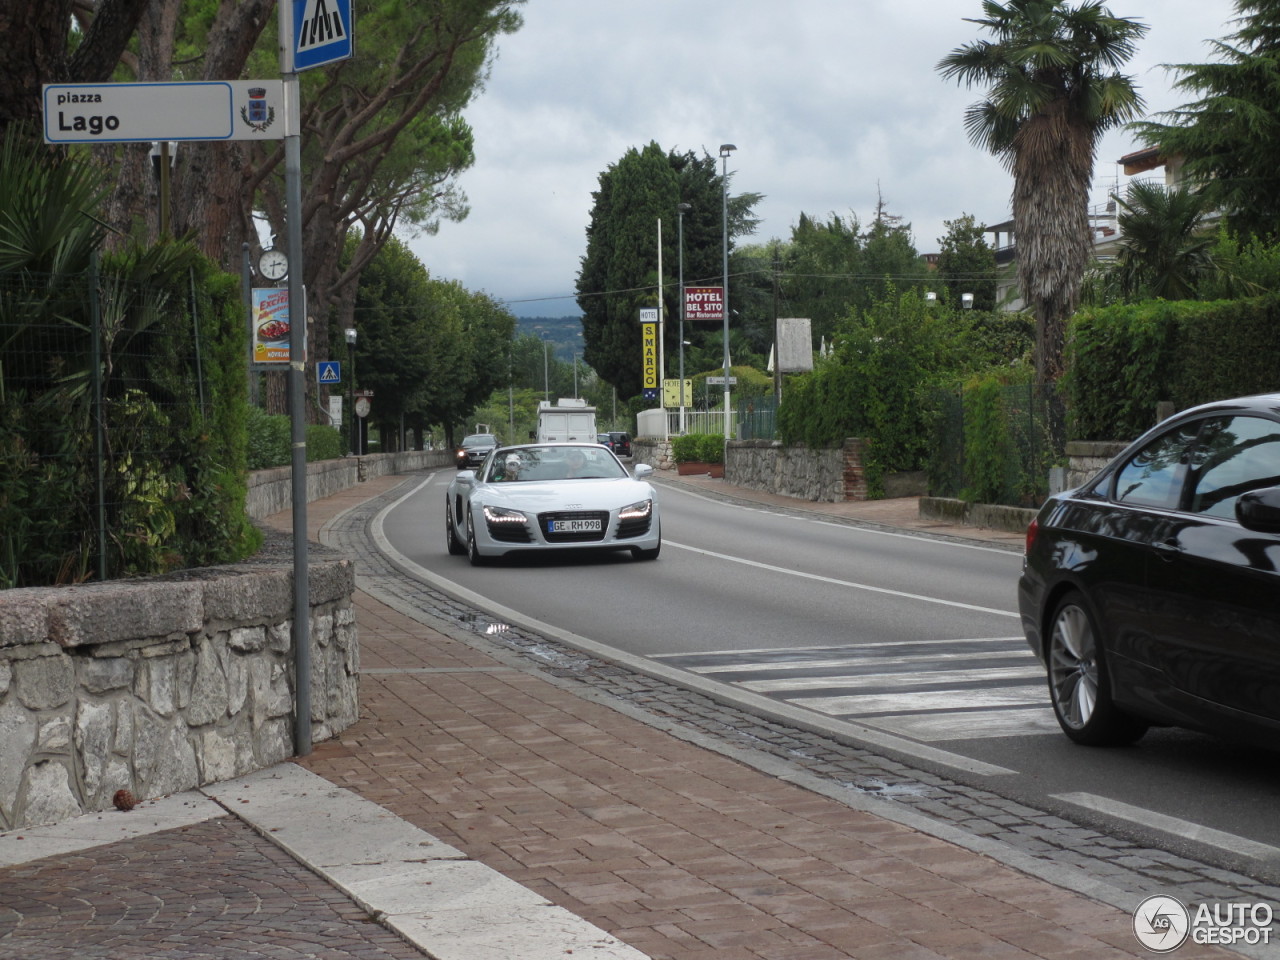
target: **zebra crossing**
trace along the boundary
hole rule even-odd
[[[653,656],[654,660],[799,707],[925,742],[1061,733],[1048,703],[1044,670],[1020,637],[909,641],[806,648],[773,648]]]

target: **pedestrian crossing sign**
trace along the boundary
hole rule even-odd
[[[325,65],[353,56],[351,0],[293,0],[293,70],[298,71]]]
[[[317,363],[317,379],[320,384],[337,384],[341,382],[340,367],[340,361],[321,361]]]

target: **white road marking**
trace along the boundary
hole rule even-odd
[[[736,681],[745,688],[761,692],[795,692],[851,684],[859,687],[900,688],[963,683],[969,681],[1043,679],[1045,670],[1033,663],[1025,666],[908,672],[880,672],[858,673],[840,676],[822,676]],[[921,695],[941,696],[941,693],[926,693]],[[954,691],[946,691],[949,698]]]
[[[1003,610],[927,596],[818,575],[681,544],[664,539],[663,546],[687,551],[771,572],[843,587],[929,603],[970,611],[1017,619],[1020,615],[1015,611]]]

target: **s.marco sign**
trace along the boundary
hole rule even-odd
[[[50,144],[173,141],[261,140],[284,138],[284,84],[279,79],[173,83],[46,84],[43,88],[44,141]]]

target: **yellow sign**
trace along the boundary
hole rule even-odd
[[[642,323],[642,387],[646,390],[652,390],[656,394],[658,384],[657,361],[657,323]]]
[[[681,380],[677,379],[664,379],[663,406],[667,408],[678,408],[682,405],[680,391]],[[692,379],[684,379],[684,388],[683,406],[691,406],[693,401]]]

